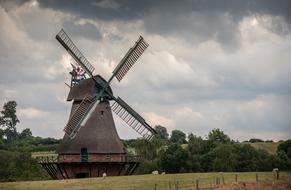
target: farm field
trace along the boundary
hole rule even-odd
[[[95,178],[80,179],[64,180],[54,181],[56,180],[39,181],[19,182],[10,182],[0,183],[0,189],[3,190],[40,190],[38,189],[47,190],[53,190],[57,189],[64,190],[78,190],[82,189],[91,190],[123,190],[121,189],[130,190],[150,190],[154,189],[159,190],[177,189],[177,187],[180,189],[188,188],[192,187],[196,187],[198,181],[199,187],[214,187],[216,183],[223,184],[223,180],[226,185],[235,182],[235,177],[237,174],[237,182],[256,182],[256,173],[258,176],[258,181],[270,181],[274,180],[272,172],[244,172],[242,173],[191,173],[183,174],[147,175],[125,176],[117,177]],[[280,172],[280,179],[291,179],[291,172]]]
[[[275,154],[277,150],[277,148],[280,143],[281,142],[258,142],[254,143],[247,143],[249,144],[253,147],[257,149],[261,149],[265,150],[269,153],[271,154]]]

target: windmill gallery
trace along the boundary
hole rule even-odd
[[[83,80],[77,79],[72,74],[72,81],[70,87],[70,91],[66,101],[72,101],[71,111],[68,122],[64,129],[65,134],[57,150],[58,155],[57,158],[42,157],[38,158],[39,162],[47,172],[53,179],[64,179],[102,176],[104,174],[111,176],[126,175],[130,175],[138,166],[140,161],[140,157],[127,155],[127,151],[117,133],[112,115],[112,111],[128,124],[134,130],[147,140],[151,140],[156,132],[141,116],[124,101],[119,97],[115,97],[110,86],[111,81],[115,78],[120,82],[122,79],[148,46],[148,45],[141,36],[132,48],[131,47],[124,57],[116,67],[108,81],[99,75],[93,75],[94,68],[72,41],[63,29],[55,37],[60,43],[74,59],[76,61],[78,69],[82,69],[88,78],[83,77]]]

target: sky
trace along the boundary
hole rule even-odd
[[[129,0],[92,0],[74,1],[46,0],[16,1],[0,0],[0,106],[12,99],[18,103],[17,114],[20,121],[17,127],[19,131],[29,127],[35,136],[60,138],[64,135],[63,129],[67,122],[71,104],[65,100],[70,89],[63,83],[69,81],[70,64],[73,60],[54,37],[63,28],[95,68],[94,74],[99,74],[108,79],[115,67],[141,34],[150,46],[120,83],[115,79],[111,85],[114,94],[121,97],[147,120],[152,126],[161,125],[167,128],[168,132],[176,129],[204,137],[214,128],[220,128],[233,139],[241,141],[256,138],[278,140],[291,138],[291,4],[290,0],[183,0],[179,1],[167,0],[160,1],[152,0],[139,1]],[[122,121],[115,116],[115,121],[120,138],[135,138],[139,136]]]

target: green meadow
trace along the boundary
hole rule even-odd
[[[90,190],[123,190],[121,189],[130,190],[154,190],[152,189],[164,190],[191,187],[196,187],[196,183],[198,182],[199,187],[214,187],[216,183],[224,184],[223,182],[227,184],[235,181],[235,177],[237,174],[237,181],[256,181],[256,175],[258,176],[258,180],[274,180],[274,176],[272,172],[258,172],[224,173],[220,173],[215,172],[211,173],[198,173],[176,174],[164,174],[154,175],[152,174],[146,175],[124,176],[100,178],[73,179],[69,180],[57,180],[37,181],[15,182],[10,182],[0,183],[0,189],[3,190],[50,190],[79,190],[83,189]],[[285,178],[291,179],[291,172],[280,172],[280,178]]]

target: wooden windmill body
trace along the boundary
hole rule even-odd
[[[57,150],[58,156],[55,160],[41,158],[39,161],[53,179],[62,179],[92,177],[98,177],[105,174],[110,176],[127,175],[132,174],[139,164],[140,160],[139,156],[128,156],[125,148],[117,133],[113,118],[112,112],[116,113],[123,120],[131,127],[146,139],[151,140],[156,131],[146,123],[144,119],[119,97],[115,97],[110,86],[111,81],[115,76],[119,82],[147,47],[148,45],[141,36],[133,48],[128,51],[126,55],[117,66],[113,73],[112,77],[107,81],[99,75],[93,75],[94,68],[78,49],[65,32],[61,29],[56,38],[68,52],[76,61],[78,65],[84,69],[90,78],[81,81],[77,84],[71,87],[67,100],[72,102],[72,107],[68,122],[64,129],[65,134]]]

